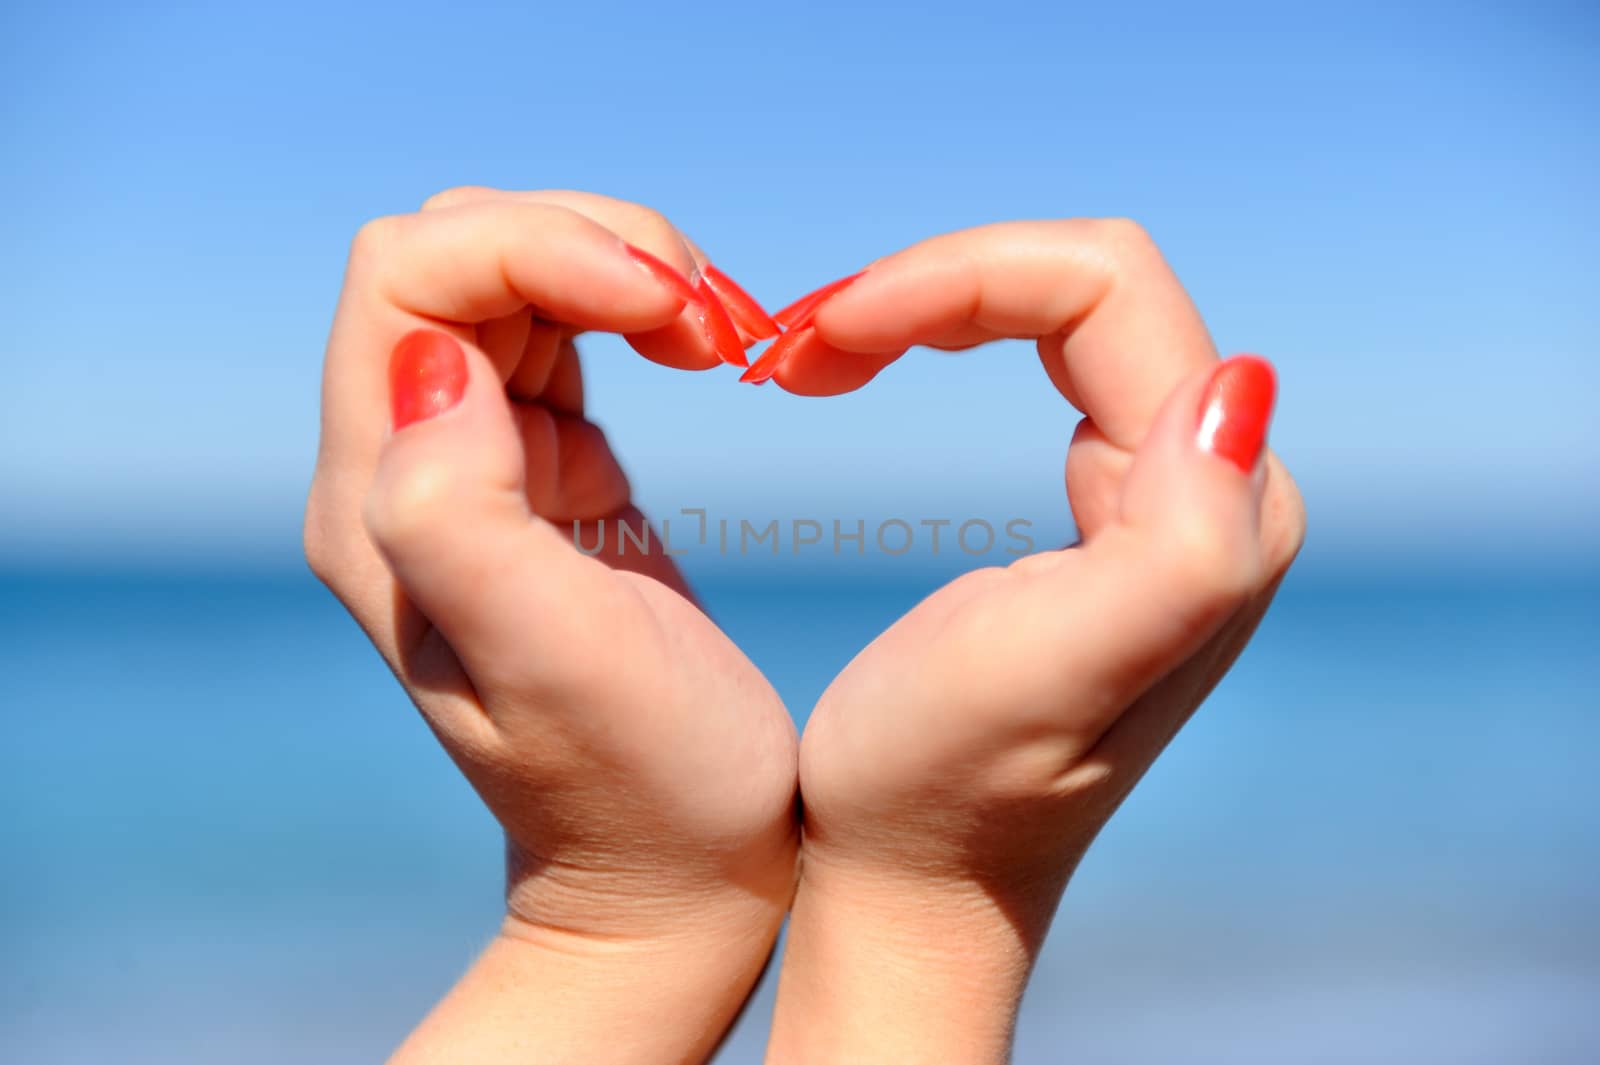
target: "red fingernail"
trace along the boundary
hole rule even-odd
[[[841,291],[863,275],[866,271],[862,271],[830,283],[802,297],[778,312],[773,316],[777,323],[786,330],[794,330],[802,328],[807,325],[827,299]]]
[[[802,339],[811,335],[814,331],[808,328],[787,331],[771,344],[768,348],[745,373],[741,375],[740,381],[757,385],[765,383],[775,375],[782,363]]]
[[[734,281],[712,264],[708,263],[700,268],[709,288],[721,301],[736,325],[754,340],[766,339],[777,335],[780,330],[778,325],[759,303]]]
[[[1198,443],[1201,449],[1226,459],[1248,475],[1253,470],[1265,443],[1276,395],[1276,379],[1272,364],[1255,355],[1239,355],[1226,360],[1214,371],[1205,391],[1199,414]]]
[[[394,431],[441,414],[459,402],[466,388],[468,376],[465,354],[459,342],[451,336],[435,330],[419,329],[404,336],[393,349],[389,369],[392,426]]]
[[[677,270],[666,262],[635,246],[624,242],[623,247],[634,261],[657,280],[672,290],[676,295],[687,303],[698,305],[703,301],[689,281]]]
[[[700,316],[708,341],[724,363],[742,367],[749,366],[742,341],[729,313],[701,273],[695,278],[695,290],[701,299]]]

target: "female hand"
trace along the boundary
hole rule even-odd
[[[1240,653],[1302,541],[1304,517],[1292,480],[1263,446],[1274,389],[1271,367],[1251,357],[1219,362],[1201,319],[1149,238],[1128,222],[1068,221],[996,225],[936,238],[878,262],[826,303],[790,343],[776,380],[795,393],[830,394],[861,386],[913,344],[962,349],[1000,337],[1034,337],[1050,380],[1086,415],[1068,451],[1066,482],[1081,544],[967,574],[923,601],[856,657],[820,698],[803,737],[799,767],[806,822],[803,861],[773,1035],[771,1061],[1005,1061],[1016,1005],[1067,878],[1108,816]]]
[[[509,915],[501,937],[401,1055],[487,1061],[509,1047],[542,1049],[545,1060],[688,1062],[706,1054],[763,965],[792,893],[797,842],[794,726],[770,684],[697,607],[661,546],[617,555],[617,521],[647,529],[600,430],[586,419],[574,335],[588,329],[621,333],[648,359],[691,370],[743,359],[741,340],[761,332],[761,319],[724,286],[746,327],[741,339],[699,271],[704,260],[669,223],[648,209],[591,195],[459,189],[435,198],[418,214],[376,220],[356,237],[326,359],[321,447],[307,511],[304,542],[312,567],[357,618],[445,747],[506,830]],[[588,548],[604,523],[607,548],[594,558],[574,548],[574,523]]]

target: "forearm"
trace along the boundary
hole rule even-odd
[[[512,918],[470,969],[389,1060],[391,1065],[432,1065],[436,1063],[538,1063],[545,1065],[686,1065],[706,1061],[734,1019],[760,973],[776,936],[775,924],[713,939],[685,937],[649,942],[600,941],[535,928]]]
[[[906,1065],[999,1065],[1008,1061],[1015,1018],[1037,946],[1035,930],[1006,914],[1005,907],[976,887],[913,893],[886,882],[844,882],[826,877],[802,878],[792,914],[767,1059],[768,1065],[829,1065],[858,1062],[894,1062]]]

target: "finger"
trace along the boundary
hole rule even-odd
[[[573,340],[552,327],[538,327],[529,336],[529,348],[507,386],[525,457],[527,496],[533,513],[555,522],[597,521],[615,513],[629,501],[629,483],[599,428],[584,419],[583,383],[579,357]]]
[[[563,343],[543,394],[542,401],[554,409],[565,413],[581,415],[585,409],[585,395],[579,356],[574,343],[569,339]]]
[[[631,494],[629,482],[612,452],[601,429],[585,419],[556,411],[543,404],[513,404],[512,411],[525,461],[526,492],[531,512],[569,530],[571,521],[597,522],[614,514],[627,505]]]
[[[686,278],[664,278],[660,267],[647,265],[606,227],[560,204],[490,200],[475,192],[457,203],[438,205],[416,216],[382,219],[364,228],[352,247],[346,284],[324,371],[322,426],[317,475],[307,507],[306,544],[314,566],[346,601],[384,599],[386,580],[354,518],[387,425],[384,376],[389,349],[399,337],[421,325],[435,324],[464,342],[514,350],[514,320],[536,311],[539,321],[565,320],[573,328],[656,331],[669,345],[687,329],[692,337],[700,336],[692,316],[684,327]],[[530,326],[524,352],[543,342],[547,353],[561,328]],[[698,362],[717,361],[706,346]],[[439,320],[455,315],[458,325]],[[674,254],[689,258],[680,246]]]
[[[1076,757],[1094,743],[1141,693],[1188,658],[1273,579],[1262,545],[1261,516],[1265,476],[1265,437],[1275,394],[1274,372],[1264,360],[1242,355],[1191,377],[1173,393],[1135,457],[1120,488],[1116,516],[1099,537],[1078,548],[1034,560],[1011,606],[1024,621],[1015,628],[1022,635],[1009,653],[1046,666],[1040,673],[1049,689],[1059,692],[1066,685],[1095,697],[1078,701],[1080,716],[1064,724]]]
[[[895,358],[917,343],[939,345],[1005,337],[1035,338],[1049,375],[1066,397],[1089,416],[1114,445],[1129,452],[1137,448],[1161,403],[1187,374],[1216,360],[1216,353],[1202,319],[1156,247],[1138,226],[1124,221],[1068,220],[992,225],[936,237],[870,265],[863,275],[815,309],[811,320],[821,340],[838,350]],[[824,390],[824,371],[802,364],[778,377],[784,387],[813,394]]]
[[[685,235],[684,240],[705,282],[707,291],[716,297],[727,313],[735,329],[741,350],[749,347],[760,340],[777,336],[781,331],[779,326],[755,298],[723,271],[713,264],[703,250]],[[747,361],[738,365],[749,365]]]
[[[701,258],[701,270],[706,282],[723,303],[742,336],[746,344],[776,336],[780,327],[758,302],[729,276],[714,265]]]
[[[496,360],[497,369],[501,370],[507,392],[515,400],[542,401],[565,345],[570,344],[571,331],[555,323],[532,319],[529,323],[523,346],[513,355],[509,372]]]
[[[503,382],[507,381],[517,368],[529,344],[530,334],[537,321],[524,309],[505,316],[477,323],[474,329],[474,337],[477,346],[491,361]]]
[[[1065,476],[1068,502],[1073,520],[1081,540],[1093,540],[1103,530],[1118,519],[1122,482],[1135,457],[1112,444],[1091,418],[1083,418],[1075,431],[1067,451]]]
[[[673,266],[690,280],[698,300],[685,308],[683,319],[666,328],[626,336],[629,344],[648,359],[673,368],[699,370],[723,363],[746,366],[745,341],[720,288],[699,271],[708,265],[703,253],[660,213],[644,205],[577,190],[499,190],[477,186],[446,190],[422,205],[425,211],[483,202],[542,204],[564,207],[588,217]],[[755,302],[737,290],[751,305]]]
[[[699,308],[701,327],[719,358],[723,363],[746,368],[749,364],[744,351],[745,345],[737,326],[721,300],[702,274],[697,272],[693,280],[695,290],[701,301]]]
[[[759,384],[774,377],[781,388],[798,395],[821,396],[838,395],[861,388],[893,361],[898,356],[853,353],[842,351],[824,342],[813,327],[804,327],[784,334],[765,351],[741,380]]]
[[[396,348],[391,367],[392,433],[384,445],[364,509],[366,529],[405,597],[437,628],[474,679],[482,683],[558,683],[571,639],[599,638],[584,631],[592,609],[574,610],[571,604],[600,605],[617,592],[601,566],[577,553],[556,528],[532,515],[527,504],[523,447],[506,396],[487,358],[440,331],[420,330],[405,337]]]
[[[330,346],[324,378],[323,455],[341,466],[368,462],[384,430],[383,379],[389,347],[410,329],[442,321],[468,324],[449,330],[466,340],[472,323],[500,319],[524,307],[536,307],[539,317],[619,332],[658,329],[680,317],[686,301],[652,269],[645,268],[620,238],[595,222],[563,207],[542,204],[478,203],[379,221],[364,228],[353,246],[344,299]]]
[[[636,256],[620,236],[581,213],[557,205],[508,201],[475,203],[375,221],[364,228],[352,253],[352,270],[380,299],[417,316],[450,322],[478,323],[532,306],[541,317],[590,329],[624,332],[660,327],[685,305],[687,278],[664,279]]]
[[[1065,478],[1072,517],[1082,540],[1091,540],[1118,518],[1121,484],[1135,457],[1113,446],[1089,418],[1081,420],[1067,453]],[[1300,492],[1279,457],[1269,450],[1265,458],[1265,487],[1261,518],[1264,557],[1269,572],[1281,576],[1291,564],[1303,541],[1306,519]]]
[[[1228,618],[1208,642],[1206,652],[1194,655],[1159,680],[1128,707],[1097,741],[1089,758],[1100,765],[1115,765],[1125,770],[1108,778],[1119,793],[1124,793],[1182,727],[1202,699],[1211,692],[1243,650],[1262,619],[1304,539],[1305,516],[1298,492],[1277,457],[1268,452],[1263,463],[1265,480],[1260,527],[1265,585]]]

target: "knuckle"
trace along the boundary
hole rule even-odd
[[[1307,513],[1302,494],[1291,477],[1280,468],[1269,470],[1269,490],[1266,497],[1266,509],[1263,519],[1267,555],[1274,574],[1281,574],[1295,558],[1304,543],[1307,530]]]
[[[1004,594],[1005,586],[1024,587],[1015,574],[1003,567],[987,566],[966,573],[948,585],[944,592],[953,606],[940,627],[940,633],[950,638],[948,646],[957,648],[1002,647],[1014,636],[1019,622],[1015,596]]]
[[[1307,513],[1302,493],[1293,481],[1287,481],[1280,506],[1284,515],[1283,520],[1291,542],[1296,550],[1303,545],[1307,529]]]
[[[1214,522],[1197,517],[1177,522],[1165,531],[1158,548],[1171,575],[1192,594],[1206,602],[1224,602],[1244,598],[1251,593],[1259,582],[1257,552]]]
[[[1096,220],[1095,225],[1099,238],[1107,244],[1119,250],[1128,251],[1140,251],[1155,247],[1155,243],[1148,231],[1141,223],[1129,217],[1109,217]]]
[[[360,227],[353,238],[350,251],[350,263],[353,268],[363,267],[381,260],[391,245],[401,224],[401,216],[389,215],[371,219]]]
[[[629,228],[634,235],[629,240],[671,261],[683,259],[687,254],[687,245],[681,232],[666,216],[656,209],[644,205],[634,204],[630,211]]]
[[[1103,254],[1113,270],[1124,270],[1132,266],[1145,263],[1160,254],[1156,242],[1144,226],[1131,218],[1121,217],[1113,217],[1094,220],[1092,231],[1094,241],[1104,250]]]
[[[994,591],[999,587],[1015,579],[1015,573],[1011,567],[992,565],[978,567],[963,574],[951,581],[948,587],[953,594],[981,603],[986,593]]]
[[[640,203],[631,203],[628,208],[635,224],[655,234],[676,233],[674,228],[663,212],[649,205]]]
[[[402,470],[388,471],[375,482],[363,505],[363,518],[367,531],[376,543],[383,546],[404,546],[427,536],[431,530],[449,521],[460,506],[459,471],[446,462],[427,460],[410,464]]]
[[[478,200],[495,192],[488,187],[477,185],[461,185],[447,188],[437,192],[426,198],[418,210],[425,211],[438,210]]]

